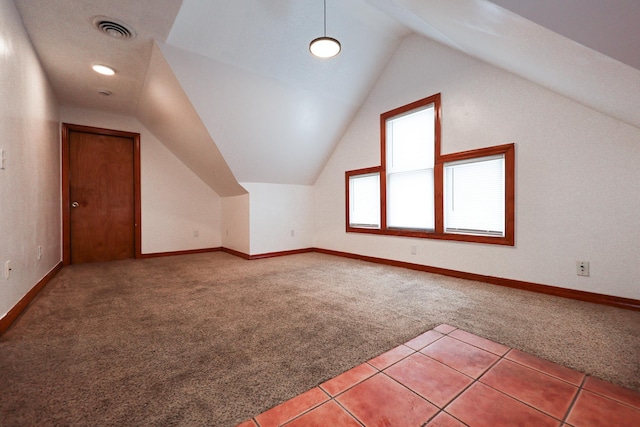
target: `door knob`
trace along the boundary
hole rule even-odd
[[[73,201],[75,202],[72,202],[71,206],[74,208],[76,208],[80,205],[79,204],[77,201]]]

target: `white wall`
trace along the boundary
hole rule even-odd
[[[301,185],[253,183],[242,183],[243,187],[249,191],[250,199],[250,237],[251,255],[308,248],[313,246],[313,187]]]
[[[0,149],[4,150],[4,169],[0,171],[0,318],[5,316],[15,304],[61,261],[60,146],[57,102],[12,1],[1,0],[0,8]],[[4,267],[7,260],[11,261],[12,269],[9,280],[4,278]],[[42,258],[37,260],[37,247],[42,245]]]
[[[640,130],[494,67],[419,36],[410,36],[402,43],[339,144],[316,183],[315,247],[330,249],[456,270],[636,299],[640,298],[640,222],[637,217],[640,209]],[[345,233],[344,171],[380,165],[379,114],[437,92],[442,93],[442,154],[513,142],[516,144],[516,246],[510,247],[456,242]],[[576,276],[576,260],[590,261],[591,277]],[[417,245],[417,255],[410,255],[410,245]]]
[[[222,247],[230,249],[246,254],[250,254],[250,203],[249,194],[242,194],[244,195],[227,197],[222,198]]]
[[[220,247],[222,242],[220,233],[221,225],[221,198],[179,160],[151,133],[136,118],[91,110],[66,107],[61,107],[61,122],[140,133],[141,145],[141,187],[142,253],[146,254],[208,248]]]

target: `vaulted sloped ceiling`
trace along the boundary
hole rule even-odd
[[[243,191],[237,182],[312,184],[403,37],[414,31],[539,84],[636,127],[640,127],[640,67],[638,63],[640,43],[640,3],[627,0],[490,0],[327,0],[327,34],[341,40],[344,51],[335,59],[319,60],[308,54],[308,42],[323,33],[323,0],[135,0],[14,0],[61,104],[137,116],[172,152],[222,196]],[[114,40],[93,29],[91,20],[100,14],[129,24],[138,35],[130,40]],[[91,63],[106,63],[118,71],[112,79],[97,75],[90,70]],[[113,93],[109,98],[98,94],[103,88]]]
[[[640,128],[640,69],[636,67],[640,42],[640,25],[622,25],[630,20],[635,23],[640,19],[640,4],[623,0],[596,1],[592,0],[542,0],[525,4],[524,0],[466,1],[431,0],[371,0],[419,33],[429,37],[439,37],[440,41],[465,53],[513,73],[629,124]],[[618,47],[626,46],[621,55],[620,48],[613,52],[632,65],[626,64],[582,44],[561,35],[495,4],[499,3],[515,10],[524,10],[532,17],[545,17],[561,30],[562,22],[582,28],[580,39],[607,52],[616,39],[619,43]],[[611,21],[611,16],[618,16],[621,26],[615,30],[605,23]],[[591,16],[590,22],[576,16],[584,17]],[[594,40],[608,40],[596,44]],[[591,29],[583,28],[591,23]]]
[[[309,41],[323,34],[323,3],[316,1],[278,1],[246,0],[238,3],[221,0],[194,1],[187,0],[180,11],[163,51],[168,61],[239,181],[296,184],[313,184],[334,146],[355,114],[391,55],[407,30],[396,21],[360,0],[347,2],[329,1],[327,8],[327,33],[343,42],[344,50],[338,57],[327,60],[315,58],[308,51]]]

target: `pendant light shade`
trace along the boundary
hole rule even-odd
[[[339,54],[341,50],[341,44],[337,39],[326,36],[326,0],[324,0],[324,35],[315,39],[310,42],[309,48],[310,52],[315,56],[321,58],[330,58],[335,56]]]
[[[341,45],[338,40],[330,37],[320,37],[315,39],[310,43],[309,48],[310,52],[315,56],[321,58],[330,58],[335,56],[339,54],[341,50]]]

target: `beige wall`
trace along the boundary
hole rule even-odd
[[[222,198],[222,243],[223,247],[240,252],[244,254],[250,254],[251,250],[251,246],[250,241],[251,237],[250,228],[250,197],[248,193],[243,195],[226,197]]]
[[[12,1],[0,1],[0,148],[4,153],[4,169],[0,170],[0,318],[4,316],[22,297],[61,261],[60,149],[57,99],[53,93]],[[8,280],[4,274],[5,263],[11,261],[12,270]],[[38,259],[38,246],[42,247],[42,257]]]
[[[315,185],[315,246],[323,248],[547,285],[636,299],[640,298],[640,224],[638,220],[640,171],[640,130],[492,66],[418,36],[409,36],[400,46],[342,139]],[[516,246],[510,247],[467,243],[345,233],[344,172],[349,170],[380,165],[379,114],[438,92],[442,94],[442,154],[514,142],[516,146]],[[590,261],[590,277],[576,276],[576,260]],[[411,255],[410,247],[417,246],[417,254]]]
[[[242,183],[243,187],[249,191],[250,199],[250,250],[252,255],[309,248],[313,246],[313,186],[300,185],[253,183]]]

